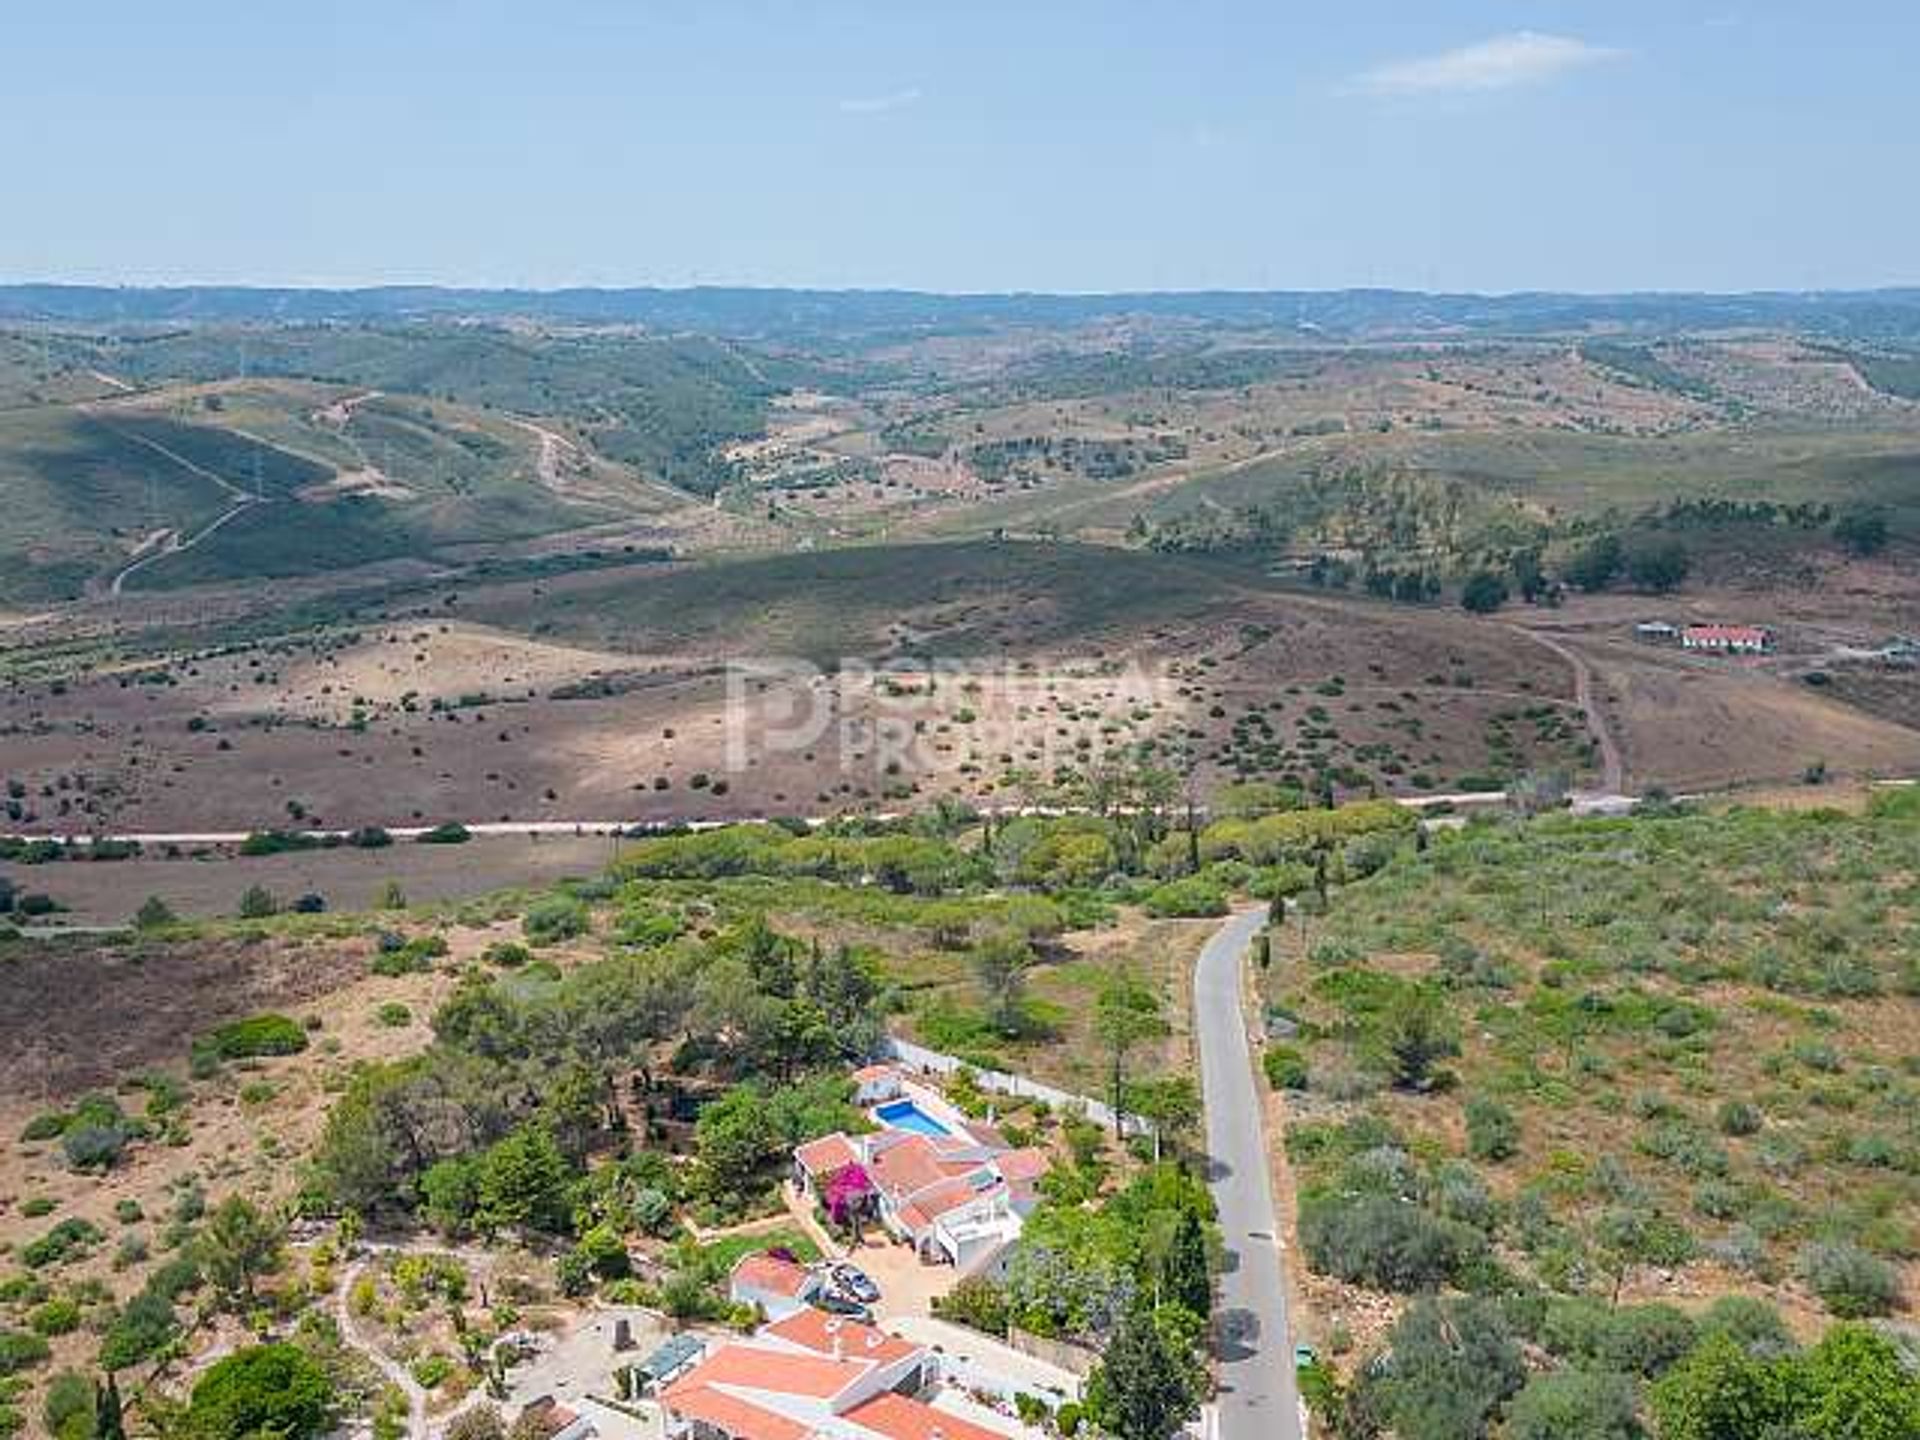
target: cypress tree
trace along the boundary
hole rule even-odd
[[[1131,1307],[1115,1331],[1089,1389],[1091,1405],[1104,1429],[1118,1440],[1173,1440],[1197,1406],[1188,1374],[1157,1325],[1151,1306],[1142,1298]]]

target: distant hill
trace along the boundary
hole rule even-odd
[[[1653,334],[1751,327],[1880,340],[1920,338],[1920,288],[1818,292],[1441,295],[1382,289],[1327,291],[1202,291],[1071,295],[1026,293],[958,295],[906,291],[771,289],[725,287],[528,290],[490,290],[408,286],[336,289],[226,287],[109,287],[27,284],[0,287],[0,320],[103,326],[282,322],[294,324],[524,318],[552,323],[630,325],[735,338],[797,341],[850,340],[1020,325],[1062,326],[1130,316],[1264,329],[1287,328],[1336,337],[1454,334],[1490,336],[1621,330]]]

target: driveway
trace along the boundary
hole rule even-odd
[[[1268,1160],[1242,995],[1242,962],[1253,937],[1265,924],[1265,910],[1236,913],[1207,941],[1196,964],[1194,1013],[1201,1060],[1210,1182],[1226,1249],[1216,1316],[1220,1440],[1302,1440],[1303,1434]]]

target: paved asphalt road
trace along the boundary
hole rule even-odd
[[[1195,968],[1195,1019],[1202,1069],[1211,1186],[1227,1253],[1217,1312],[1220,1440],[1301,1440],[1303,1430],[1293,1368],[1292,1339],[1279,1255],[1278,1228],[1242,996],[1242,962],[1251,941],[1265,922],[1265,911],[1248,911],[1233,916],[1206,942]]]

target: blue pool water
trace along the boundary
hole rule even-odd
[[[941,1137],[949,1134],[948,1128],[924,1111],[912,1100],[901,1100],[879,1106],[875,1112],[879,1120],[888,1127],[912,1131],[934,1137]]]

